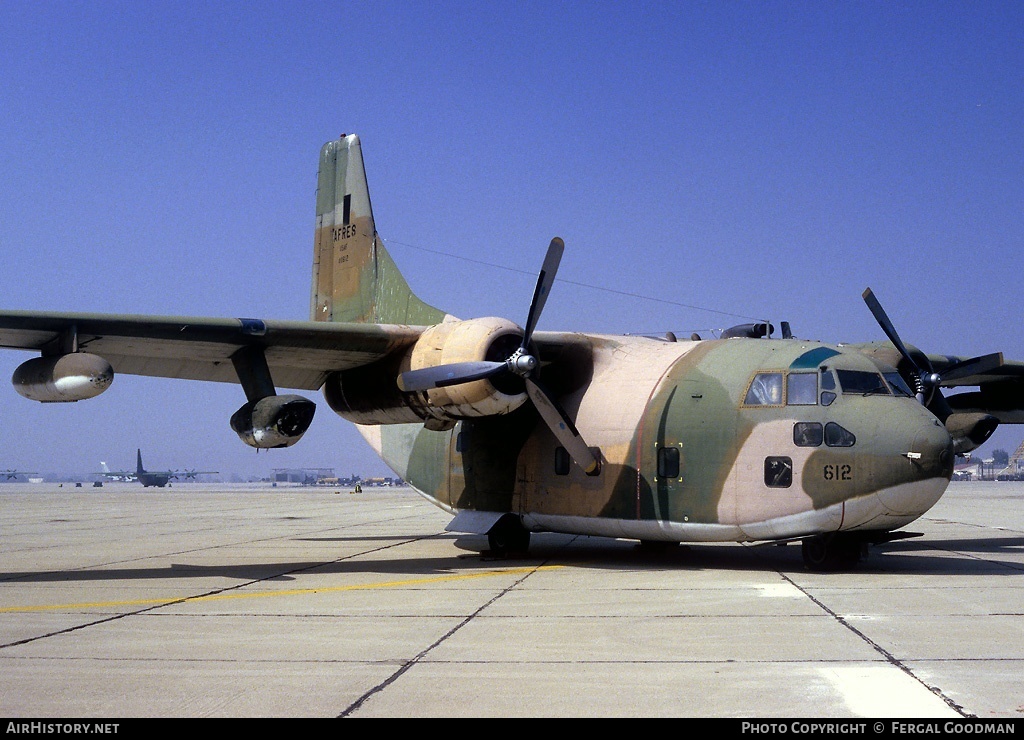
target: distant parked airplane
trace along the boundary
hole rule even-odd
[[[170,480],[178,478],[178,471],[173,470],[155,471],[148,471],[144,469],[141,454],[141,449],[137,449],[137,468],[134,472],[130,471],[110,471],[105,462],[101,462],[102,474],[112,480],[131,481],[136,480],[142,483],[144,487],[165,487]],[[186,479],[193,479],[200,474],[212,474],[219,471],[208,471],[186,470],[184,474]]]
[[[220,471],[201,471],[193,469],[185,469],[182,473],[184,476],[184,480],[196,480],[197,475],[212,474],[216,474]]]
[[[130,474],[120,474],[110,471],[106,462],[102,461],[100,462],[101,469],[101,474],[112,481],[120,481],[129,482],[134,480],[134,473]]]
[[[13,469],[5,469],[7,470],[0,471],[0,474],[6,475],[6,480],[10,480],[15,479],[20,475],[34,475],[38,474],[34,472],[20,471]]]

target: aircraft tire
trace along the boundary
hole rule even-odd
[[[810,570],[820,572],[836,572],[850,569],[856,566],[861,558],[861,543],[859,539],[847,535],[837,534],[831,534],[802,539],[802,553],[805,565]]]
[[[491,529],[488,533],[488,543],[491,554],[498,557],[504,557],[517,554],[524,554],[528,551],[530,539],[530,532],[524,528],[519,517],[511,514],[501,518]]]
[[[642,553],[658,556],[677,551],[680,547],[680,543],[672,541],[646,540],[640,540],[638,544],[638,548]]]

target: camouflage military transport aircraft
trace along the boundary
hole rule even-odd
[[[522,328],[506,318],[459,319],[417,299],[380,240],[373,221],[359,138],[351,134],[323,146],[319,165],[310,321],[0,312],[0,346],[39,351],[12,375],[19,394],[41,402],[77,401],[102,394],[118,373],[238,383],[246,398],[229,422],[244,443],[260,449],[296,444],[313,421],[315,404],[301,395],[278,394],[277,388],[321,390],[330,409],[352,422],[393,470],[430,501],[454,515],[449,530],[486,534],[494,554],[525,551],[532,532],[561,532],[658,542],[802,542],[805,563],[814,570],[853,567],[869,545],[911,535],[900,530],[938,502],[952,476],[954,455],[980,446],[1000,423],[1024,423],[1024,363],[1006,363],[1000,354],[968,359],[927,354],[905,345],[869,289],[863,296],[890,341],[833,345],[792,337],[785,324],[779,340],[765,323],[735,327],[716,339],[604,335],[536,330],[563,251],[562,239],[552,239]],[[978,386],[976,391],[943,397],[939,386]]]

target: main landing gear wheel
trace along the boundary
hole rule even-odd
[[[641,553],[659,556],[678,551],[681,547],[681,543],[670,541],[648,540],[640,540],[637,546],[637,548]]]
[[[530,532],[523,526],[520,518],[512,514],[508,514],[499,519],[487,534],[490,553],[495,557],[506,557],[510,555],[524,554],[528,551],[530,539]]]
[[[805,565],[809,570],[821,572],[833,572],[851,569],[861,561],[863,543],[860,538],[845,534],[837,533],[806,538],[802,540],[802,553]]]

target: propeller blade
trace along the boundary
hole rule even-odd
[[[926,355],[922,354],[925,365],[924,369],[915,361],[903,343],[880,303],[869,287],[861,294],[872,313],[887,336],[909,365],[916,370],[918,376],[915,383],[915,396],[920,403],[930,407],[936,395],[941,396],[938,390],[940,376],[934,372],[933,368]]]
[[[555,236],[551,241],[539,275],[534,296],[529,311],[521,346],[524,350],[528,345],[552,286],[564,249],[564,241],[560,238]]]
[[[974,375],[984,374],[1003,366],[1004,362],[1002,353],[995,353],[968,359],[952,365],[938,373],[943,381],[960,379]]]
[[[399,388],[404,392],[424,391],[429,389],[459,384],[490,377],[508,369],[507,363],[502,361],[470,361],[424,368],[403,373],[399,376],[398,383]]]
[[[887,336],[908,363],[920,373],[922,369],[912,357],[900,338],[889,318],[869,287],[861,294],[871,312]],[[930,372],[932,367],[925,368]]]
[[[527,376],[525,380],[527,392],[534,405],[552,432],[576,463],[589,474],[595,471],[598,466],[598,462],[581,436],[572,421],[544,388],[531,378]]]

